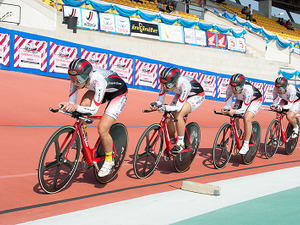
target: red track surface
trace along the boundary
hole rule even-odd
[[[0,197],[0,224],[14,224],[70,212],[151,194],[168,191],[181,186],[182,179],[188,179],[197,182],[206,183],[231,178],[296,166],[300,166],[300,154],[298,146],[293,156],[284,155],[284,150],[280,148],[274,158],[269,160],[260,154],[250,166],[242,164],[240,156],[233,156],[224,170],[214,170],[211,159],[211,150],[214,138],[218,129],[228,118],[214,115],[212,110],[221,108],[225,103],[206,100],[200,108],[189,117],[189,121],[196,121],[201,127],[201,142],[197,157],[188,171],[180,174],[176,172],[171,161],[166,162],[161,161],[153,175],[146,179],[140,180],[135,177],[132,167],[132,157],[137,142],[145,127],[160,120],[161,113],[143,114],[141,110],[148,107],[149,103],[157,98],[157,94],[136,90],[129,90],[129,99],[118,121],[123,123],[128,127],[129,141],[127,156],[116,180],[106,185],[98,184],[91,169],[84,173],[77,171],[70,184],[62,192],[52,195],[46,194],[40,189],[37,178],[37,170],[40,154],[46,142],[52,133],[60,126],[75,122],[66,116],[50,113],[49,107],[56,107],[60,101],[68,100],[69,81],[65,80],[27,74],[5,71],[0,71],[0,86],[2,103],[0,110],[1,114],[0,121],[0,184],[1,188]],[[260,122],[262,129],[262,143],[268,125],[274,115],[261,109],[255,119]],[[96,128],[91,126],[88,130],[90,142],[92,146],[97,137]],[[167,103],[171,100],[172,96],[167,96]]]

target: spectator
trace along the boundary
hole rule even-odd
[[[171,4],[173,8],[173,10],[176,10],[177,5],[179,1],[180,0],[170,0]]]
[[[253,10],[251,6],[251,4],[248,5],[249,11],[249,15],[248,19],[253,22],[257,22],[256,21],[253,17]]]
[[[170,1],[169,1],[166,7],[166,11],[169,13],[171,13],[173,10],[172,6],[172,2]]]
[[[198,3],[200,7],[205,7],[206,3],[206,0],[198,0]]]
[[[158,11],[166,12],[166,11],[163,5],[163,0],[160,0],[158,3],[157,8],[160,10]]]
[[[294,30],[294,29],[290,21],[291,20],[287,20],[285,24],[284,22],[284,25],[287,29],[295,31]]]

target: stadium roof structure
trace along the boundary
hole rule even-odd
[[[272,6],[282,9],[287,11],[296,13],[300,14],[300,1],[298,0],[272,0]],[[258,2],[262,0],[254,0]]]

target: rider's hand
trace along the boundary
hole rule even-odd
[[[164,113],[166,110],[166,105],[163,105],[159,108],[160,112]]]
[[[230,109],[229,113],[227,113],[231,116],[233,116],[236,112],[236,110],[234,109]]]
[[[68,102],[60,102],[58,105],[59,109],[60,109],[64,111],[65,111],[65,108],[69,105],[71,104]]]
[[[77,104],[71,104],[68,102],[64,104],[60,103],[61,106],[62,104],[61,110],[71,113],[77,110],[78,106]]]
[[[158,106],[157,102],[153,102],[151,103],[150,104],[150,109],[153,110],[158,110]]]
[[[276,111],[278,112],[282,112],[282,107],[279,105],[278,104],[275,108]]]
[[[225,115],[229,114],[229,110],[225,108],[222,108],[221,111],[222,114]]]
[[[271,110],[275,110],[276,108],[276,104],[272,104],[270,107]]]

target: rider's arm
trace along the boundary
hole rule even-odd
[[[78,91],[75,86],[74,86],[72,82],[71,81],[70,88],[69,99],[69,103],[74,104],[76,104]]]
[[[233,95],[232,88],[231,90],[230,86],[228,86],[226,92],[226,99],[224,109],[230,110],[230,109],[232,105]]]
[[[285,110],[289,110],[293,105],[296,95],[296,89],[290,89],[292,88],[288,89],[286,95],[287,93],[288,99],[286,100],[288,100],[286,105],[284,105],[281,107]]]
[[[246,112],[244,111],[246,111],[248,107],[251,102],[251,98],[253,94],[253,90],[251,89],[246,89],[246,88],[245,86],[242,92],[244,96],[244,100],[241,107],[238,109],[237,109],[235,114],[242,114]]]
[[[87,114],[88,113],[92,115],[96,114],[102,102],[105,92],[107,84],[106,80],[103,78],[99,78],[99,79],[91,81],[94,86],[95,92],[91,105],[92,106],[80,106],[79,104],[77,111],[81,113]]]
[[[156,102],[158,106],[161,106],[163,103],[165,98],[166,92],[162,85],[161,84],[160,93],[159,91],[159,96]]]
[[[281,99],[279,95],[278,94],[277,90],[274,88],[273,93],[273,103],[274,105],[278,105],[280,103]]]
[[[177,111],[177,112],[181,111],[181,110],[185,103],[190,92],[192,87],[191,86],[190,82],[187,80],[183,79],[178,81],[178,88],[180,92],[180,96],[178,100],[177,101],[176,105],[166,105],[166,111]]]

